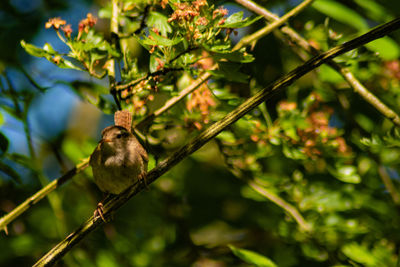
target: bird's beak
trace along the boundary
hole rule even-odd
[[[103,139],[99,142],[102,143],[109,143],[113,141],[110,139]]]

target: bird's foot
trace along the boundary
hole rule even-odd
[[[102,202],[99,202],[97,205],[97,207],[94,212],[93,217],[94,215],[94,219],[97,219],[99,216],[103,221],[103,222],[107,223],[106,219],[105,221],[104,212],[104,207]]]

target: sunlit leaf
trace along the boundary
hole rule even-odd
[[[394,40],[389,37],[385,36],[385,37],[375,40],[366,44],[366,47],[375,52],[383,59],[386,60],[391,60],[396,59],[398,58],[400,54],[400,50],[399,46]]]
[[[376,262],[375,258],[371,253],[369,250],[364,247],[357,244],[358,243],[352,242],[354,243],[345,244],[342,248],[342,252],[348,257],[352,260],[359,263],[365,264],[368,266],[375,266]]]
[[[167,20],[168,20],[168,18],[162,14],[158,12],[152,11],[151,13],[150,11],[147,20],[147,25],[151,27],[157,28],[163,36],[167,36],[168,33],[172,32],[172,29]]]
[[[228,246],[235,255],[244,261],[250,264],[254,264],[255,266],[270,267],[277,267],[277,266],[273,261],[266,257],[258,253],[248,250],[244,249],[240,249],[232,245],[228,245]]]
[[[241,11],[236,13],[235,13],[230,16],[226,19],[225,23],[219,26],[219,27],[224,28],[239,28],[246,27],[252,24],[258,20],[262,18],[262,16],[254,16],[243,19],[243,11]]]
[[[347,25],[355,28],[361,31],[365,31],[369,28],[364,18],[355,11],[342,4],[337,1],[327,0],[317,0],[311,5],[316,9],[322,13],[330,17]]]

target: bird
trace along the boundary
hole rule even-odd
[[[105,128],[102,132],[102,138],[91,155],[89,163],[92,168],[94,181],[101,191],[107,195],[111,194],[118,195],[137,182],[145,182],[148,162],[148,155],[146,151],[135,136],[127,129],[119,125],[113,125]],[[105,221],[103,214],[103,201],[99,202],[94,214],[95,219],[99,215]]]

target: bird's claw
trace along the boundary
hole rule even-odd
[[[97,219],[99,216],[103,221],[104,222],[108,222],[105,220],[104,213],[104,207],[102,203],[103,202],[99,202],[97,205],[97,207],[94,212],[94,219]]]

